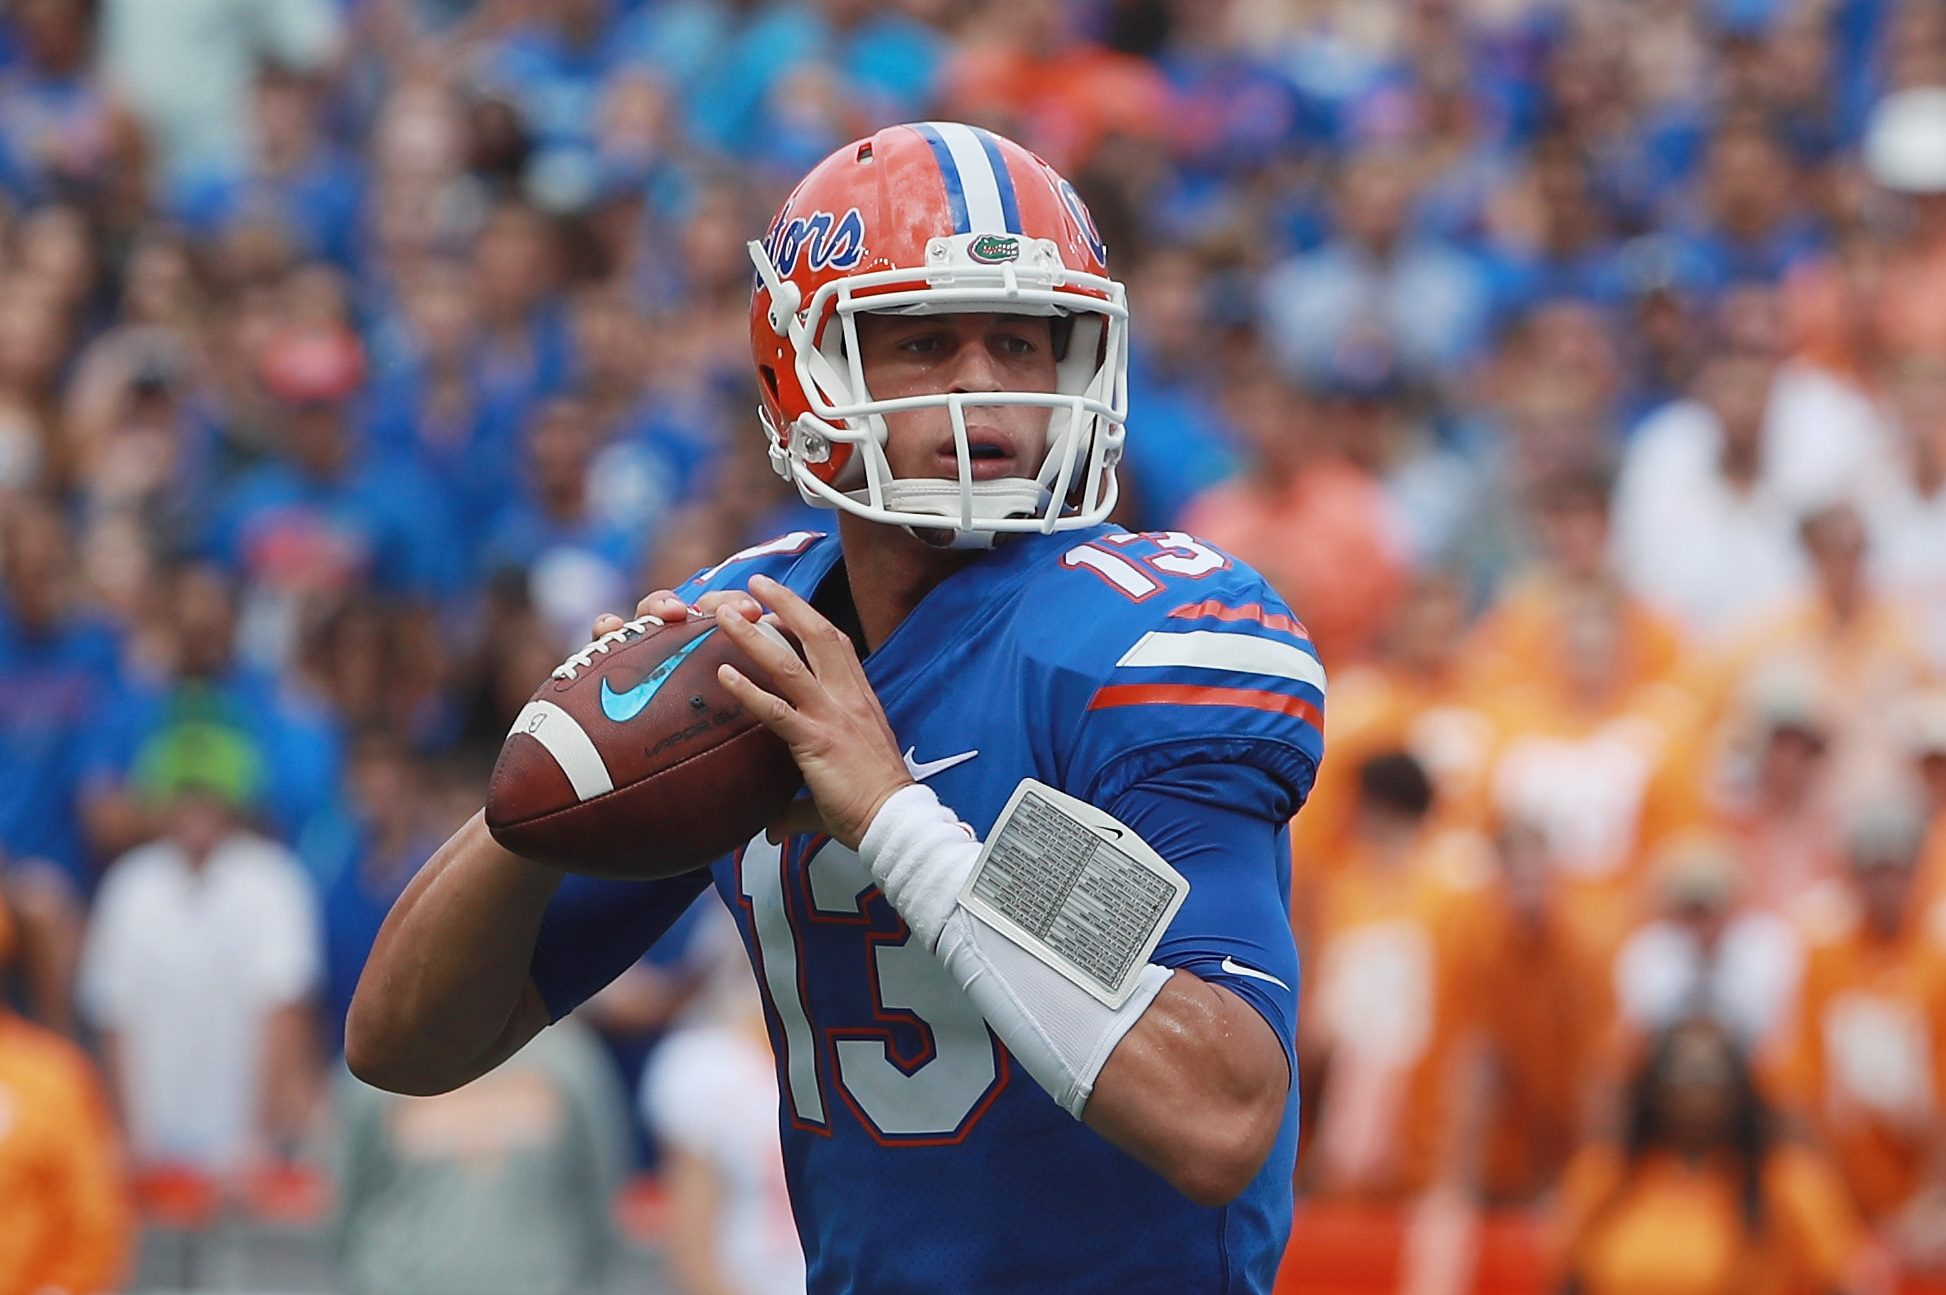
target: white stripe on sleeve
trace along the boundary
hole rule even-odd
[[[1324,668],[1314,656],[1297,646],[1247,634],[1200,630],[1184,632],[1147,632],[1121,657],[1116,666],[1161,667],[1204,669],[1288,678],[1324,691],[1326,680]]]

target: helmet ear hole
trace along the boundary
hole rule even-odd
[[[761,365],[758,370],[773,401],[781,401],[779,380],[775,368],[769,365]]]

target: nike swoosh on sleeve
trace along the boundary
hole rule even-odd
[[[1290,986],[1275,976],[1243,965],[1235,961],[1232,957],[1226,956],[1219,966],[1226,973],[1266,981],[1277,985],[1289,992]]]

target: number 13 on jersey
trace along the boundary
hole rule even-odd
[[[778,846],[759,836],[738,859],[739,885],[766,997],[775,1014],[782,1072],[792,1121],[800,1127],[829,1131],[836,1097],[876,1140],[889,1144],[936,1145],[960,1141],[1008,1080],[1007,1058],[977,1010],[929,951],[912,941],[853,851],[825,838],[814,838],[808,859],[798,856],[806,837]],[[807,958],[828,958],[815,977],[846,1000],[814,1017],[806,998]],[[916,1031],[921,1043],[916,1051],[899,1045]]]

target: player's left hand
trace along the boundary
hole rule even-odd
[[[716,617],[724,633],[770,675],[777,692],[766,692],[728,664],[719,667],[719,680],[743,708],[788,743],[826,830],[843,845],[856,849],[880,808],[892,794],[913,782],[881,706],[867,679],[850,638],[796,594],[774,580],[759,575],[750,581],[749,592],[803,643],[804,659],[767,637],[731,608],[720,609]]]

